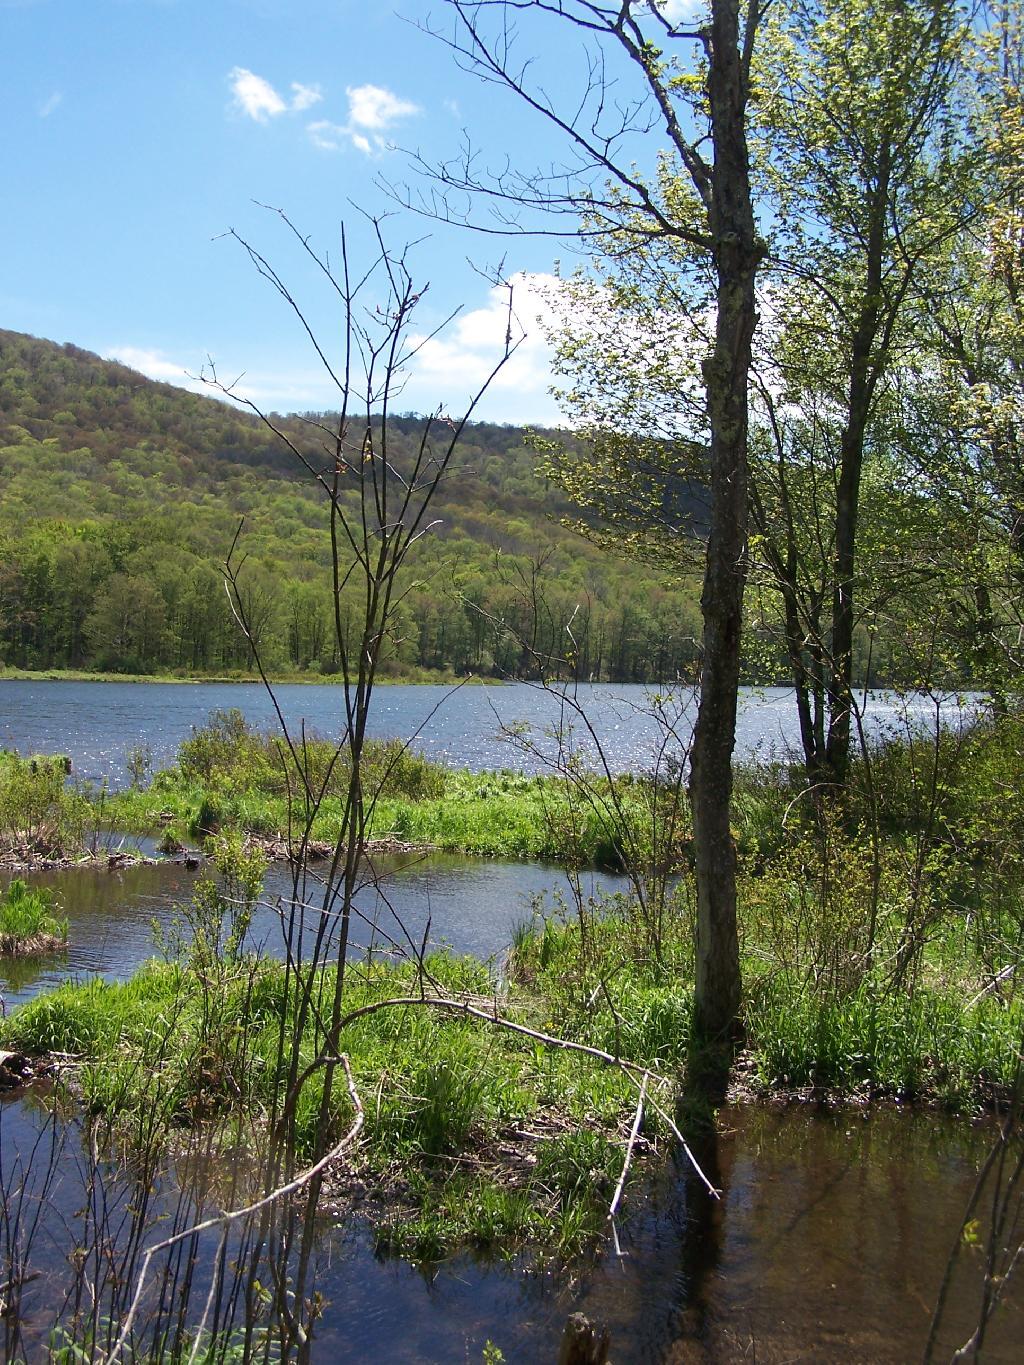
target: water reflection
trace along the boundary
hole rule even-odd
[[[945,1263],[981,1161],[994,1134],[990,1125],[973,1127],[932,1114],[846,1111],[830,1115],[789,1108],[726,1111],[723,1136],[698,1157],[724,1194],[719,1204],[683,1166],[671,1166],[631,1200],[632,1214],[623,1227],[623,1258],[606,1255],[590,1266],[495,1265],[462,1255],[424,1273],[409,1265],[374,1259],[369,1233],[355,1226],[329,1234],[330,1262],[322,1267],[321,1288],[331,1303],[319,1332],[315,1359],[353,1365],[371,1358],[414,1364],[479,1359],[486,1339],[496,1342],[510,1365],[554,1359],[565,1317],[577,1310],[611,1327],[613,1360],[639,1365],[657,1362],[900,1362],[920,1358]],[[980,1290],[980,1263],[965,1260],[936,1359],[945,1359],[969,1336]],[[1021,1305],[1009,1303],[986,1344],[986,1360],[1006,1363],[1020,1360]]]

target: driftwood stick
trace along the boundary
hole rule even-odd
[[[610,1220],[614,1220],[623,1192],[630,1165],[635,1144],[642,1123],[648,1078],[649,1074],[645,1073],[640,1089],[636,1110],[625,1153],[623,1164],[610,1206],[608,1216]]]

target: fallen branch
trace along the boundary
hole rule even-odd
[[[637,1106],[626,1149],[622,1168],[609,1209],[608,1220],[614,1220],[623,1192],[630,1165],[635,1144],[642,1123],[644,1103],[646,1095],[648,1075],[645,1073],[638,1098]]]
[[[602,1049],[558,1037],[505,1018],[495,1011],[484,1011],[464,1001],[424,994],[419,996],[393,997],[369,1003],[349,1012],[339,1023],[338,1032],[355,1020],[388,1008],[427,1006],[478,1019],[489,1024],[530,1038],[547,1046],[581,1053],[620,1070],[632,1083],[644,1090],[652,1075],[650,1071]],[[663,1107],[649,1096],[649,1101],[680,1144],[693,1170],[713,1198],[720,1199],[720,1193],[705,1174],[678,1127]],[[305,1080],[320,1063],[311,1064],[300,1080]],[[658,1083],[667,1086],[671,1083],[665,1077],[654,1076]]]

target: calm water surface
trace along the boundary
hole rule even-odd
[[[515,925],[530,918],[533,898],[567,886],[560,870],[540,864],[514,864],[433,854],[425,857],[393,856],[376,860],[367,877],[368,884],[355,900],[358,914],[352,929],[354,951],[419,948],[429,923],[429,944],[486,959],[498,958],[509,945]],[[31,880],[52,889],[59,912],[69,918],[69,948],[63,956],[36,960],[0,959],[0,992],[8,1008],[69,978],[101,975],[109,979],[124,979],[155,952],[154,924],[167,932],[202,872],[171,861],[110,871],[93,868],[36,874]],[[290,906],[293,888],[289,872],[281,864],[271,865],[249,937],[274,956],[284,953],[281,912]],[[322,886],[311,876],[301,898],[309,907],[307,922],[312,930],[322,903]],[[585,894],[622,888],[624,879],[594,871],[584,879]]]
[[[699,1154],[724,1193],[718,1204],[671,1164],[632,1196],[619,1232],[623,1254],[566,1269],[520,1262],[493,1265],[467,1254],[420,1267],[375,1255],[370,1231],[356,1220],[323,1227],[318,1285],[327,1303],[312,1356],[320,1365],[479,1363],[487,1339],[500,1346],[509,1365],[554,1361],[566,1316],[578,1310],[609,1327],[617,1365],[707,1363],[881,1362],[892,1365],[919,1360],[948,1255],[992,1132],[926,1114],[846,1111],[824,1114],[793,1108],[726,1112],[717,1148]],[[25,1292],[23,1322],[28,1335],[42,1346],[68,1283],[64,1249],[85,1205],[81,1132],[74,1123],[53,1125],[43,1105],[29,1099],[0,1104],[0,1150],[9,1180],[15,1151],[37,1146],[37,1174],[52,1150],[56,1159],[54,1180],[26,1179],[20,1213],[42,1209],[32,1262],[44,1272]],[[936,1360],[945,1362],[973,1330],[980,1283],[978,1255],[962,1256]],[[983,1359],[1002,1365],[1021,1360],[1022,1322],[1019,1301],[1009,1301],[994,1322]],[[110,1166],[106,1196],[115,1215],[128,1208],[133,1192],[123,1170]]]
[[[0,745],[25,753],[69,753],[75,774],[89,780],[124,780],[126,751],[140,743],[150,746],[155,767],[167,766],[193,726],[203,725],[213,709],[238,707],[255,726],[277,729],[277,718],[267,692],[258,684],[169,684],[0,680]],[[572,730],[572,743],[593,757],[593,744],[582,725],[555,695],[525,684],[491,686],[381,686],[376,690],[369,731],[373,736],[409,739],[429,757],[477,770],[507,767],[537,772],[554,746],[548,732]],[[620,771],[652,768],[663,731],[650,714],[652,691],[642,686],[602,684],[576,690],[613,770]],[[743,759],[796,752],[800,742],[791,690],[787,688],[744,689],[738,724],[737,755]],[[286,722],[298,733],[303,722],[317,734],[337,738],[344,726],[343,696],[338,686],[293,684],[275,689]],[[926,699],[878,692],[870,701],[865,724],[871,732],[908,723],[918,726],[934,721],[935,705]],[[667,709],[678,734],[670,746],[681,753],[691,734],[696,708],[692,689],[683,689]],[[525,722],[541,754],[528,753],[504,734],[502,728]],[[956,702],[946,702],[943,715],[950,724],[960,715]]]

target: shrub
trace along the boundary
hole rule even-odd
[[[90,808],[83,795],[67,783],[69,760],[63,755],[39,756],[23,759],[12,753],[0,753],[0,852],[13,852],[50,858],[62,858],[80,852]]]

